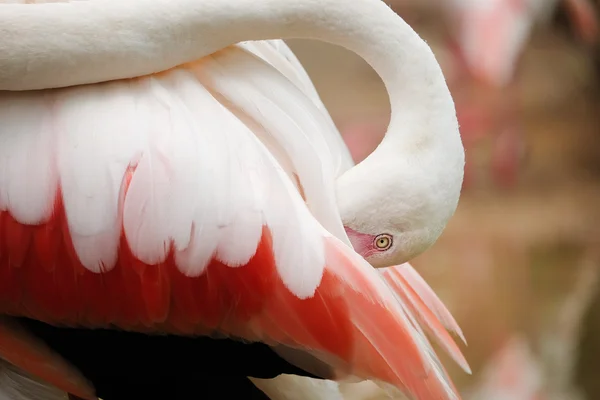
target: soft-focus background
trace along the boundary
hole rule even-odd
[[[589,0],[400,0],[387,2],[430,43],[445,73],[455,99],[468,161],[464,189],[458,211],[438,243],[413,263],[454,313],[469,342],[464,352],[473,369],[472,377],[464,374],[443,358],[466,400],[569,400],[600,399],[600,150],[600,51],[597,21],[599,3]],[[344,49],[310,41],[288,41],[313,80],[357,161],[366,156],[380,141],[389,119],[388,97],[379,78],[364,61]],[[380,392],[366,398],[385,398]]]

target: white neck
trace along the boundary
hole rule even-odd
[[[297,0],[293,1],[271,0],[104,0],[33,4],[1,4],[0,12],[0,90],[26,90],[67,86],[140,76],[163,71],[184,63],[195,60],[240,41],[282,38],[305,38],[322,40],[348,48],[370,63],[383,79],[390,93],[407,106],[415,102],[414,94],[423,93],[423,98],[444,95],[449,98],[441,71],[428,47],[415,32],[380,0]]]
[[[385,142],[397,142],[395,146],[379,146],[381,151],[386,147],[404,147],[407,153],[431,143],[456,145],[458,134],[454,105],[440,68],[429,46],[381,0],[89,0],[64,3],[27,4],[0,4],[0,90],[28,90],[59,87],[136,77],[166,70],[203,57],[230,45],[243,41],[282,38],[298,38],[317,39],[348,48],[366,60],[382,78],[390,95],[392,118]]]

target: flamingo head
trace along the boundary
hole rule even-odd
[[[439,237],[456,209],[462,185],[464,166],[464,152],[461,145],[454,153],[451,148],[440,149],[432,152],[426,161],[420,166],[414,164],[415,158],[398,155],[393,158],[378,158],[382,162],[377,165],[370,165],[370,157],[347,172],[338,179],[337,195],[340,214],[347,234],[354,249],[374,267],[381,268],[401,264],[415,257],[430,247]],[[435,158],[439,160],[441,165],[447,164],[448,168],[436,170]],[[374,175],[386,170],[388,175],[378,177]],[[452,157],[453,161],[446,164],[442,159]]]

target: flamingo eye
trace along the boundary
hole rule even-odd
[[[380,251],[383,251],[388,250],[391,246],[393,241],[392,240],[392,236],[391,236],[387,234],[382,234],[375,237],[374,242],[375,248]]]

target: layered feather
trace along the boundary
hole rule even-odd
[[[239,45],[268,62],[293,83],[314,103],[323,116],[322,117],[330,129],[323,129],[320,133],[327,143],[331,161],[334,167],[336,178],[349,169],[354,165],[350,152],[327,110],[324,105],[307,73],[295,55],[283,40],[271,40],[267,41],[261,41],[245,42]]]
[[[425,328],[427,332],[431,334],[437,342],[466,373],[471,373],[470,368],[462,353],[448,332],[455,333],[466,345],[466,340],[457,322],[441,301],[425,281],[408,262],[401,265],[385,268],[379,271],[391,289],[401,298],[403,302],[412,312],[421,326]]]
[[[459,397],[410,311],[422,311],[406,305],[348,245],[335,205],[334,180],[339,169],[321,132],[336,133],[319,106],[296,85],[264,61],[235,46],[192,64],[150,77],[43,92],[0,93],[0,279],[0,313],[25,316],[56,324],[90,327],[111,327],[147,332],[167,332],[188,335],[217,333],[305,350],[333,366],[339,377],[350,375],[387,381],[423,399],[453,399]],[[28,371],[32,368],[4,344],[11,336],[0,337],[0,355]],[[70,385],[50,375],[46,378],[66,391]]]

